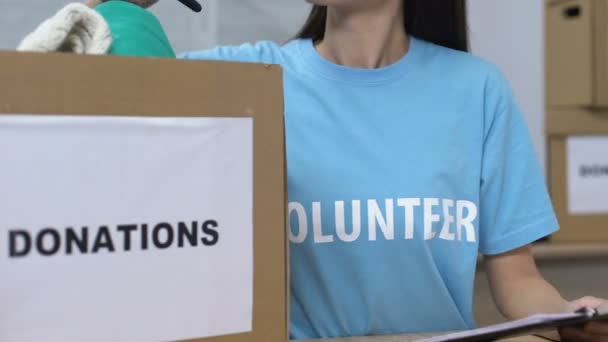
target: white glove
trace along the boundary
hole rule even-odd
[[[19,51],[46,52],[68,52],[82,54],[106,54],[112,43],[111,33],[108,25],[102,16],[94,10],[83,4],[77,3],[67,5],[55,15],[38,26],[36,30],[25,37],[17,49]]]

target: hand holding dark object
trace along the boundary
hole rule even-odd
[[[123,1],[129,2],[131,3],[139,6],[143,8],[148,8],[157,3],[159,1],[157,0],[120,0]],[[102,3],[106,2],[111,0],[84,0],[85,5],[86,5],[91,8],[94,8]]]
[[[196,12],[202,12],[202,7],[197,0],[177,0],[187,7]],[[158,0],[128,0],[128,1],[144,8],[148,8],[158,2]],[[103,2],[105,0],[85,0],[85,4],[90,7],[93,8]]]
[[[159,1],[157,0],[128,0],[128,2],[130,2],[139,6],[143,8],[148,8],[157,3]],[[104,2],[103,0],[102,2]]]
[[[581,327],[570,327],[561,329],[559,332],[563,341],[572,342],[608,342],[608,321],[593,321]],[[586,297],[569,303],[567,311],[575,311],[585,307],[594,309],[599,308],[604,308],[608,307],[608,302],[602,299],[591,297]]]

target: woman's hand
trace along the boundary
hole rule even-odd
[[[560,330],[560,335],[564,341],[575,342],[608,342],[608,321],[597,321],[589,323],[582,328],[565,328]],[[568,303],[566,310],[568,312],[573,312],[585,307],[592,308],[592,309],[597,308],[602,305],[608,305],[608,301],[593,297],[585,297],[578,300]]]
[[[130,2],[144,8],[148,8],[157,3],[159,1],[157,0],[130,0]]]
[[[84,2],[88,7],[93,8],[100,4],[103,1],[101,0],[85,0]]]
[[[146,8],[150,7],[158,2],[158,0],[130,0],[127,2],[130,2],[141,7]],[[85,5],[89,6],[89,7],[93,8],[102,3],[104,1],[102,0],[85,0]]]

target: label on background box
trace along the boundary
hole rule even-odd
[[[567,138],[567,175],[568,199],[568,213],[571,215],[581,215],[608,214],[608,136],[575,136]]]
[[[169,341],[247,332],[252,330],[253,281],[253,118],[158,118],[47,116],[0,116],[0,282],[0,342],[49,341],[75,342],[88,341]]]

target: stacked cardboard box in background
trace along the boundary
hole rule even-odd
[[[547,0],[545,4],[546,21],[546,126],[548,141],[548,172],[550,191],[561,225],[561,231],[552,238],[556,242],[608,242],[608,0]]]

